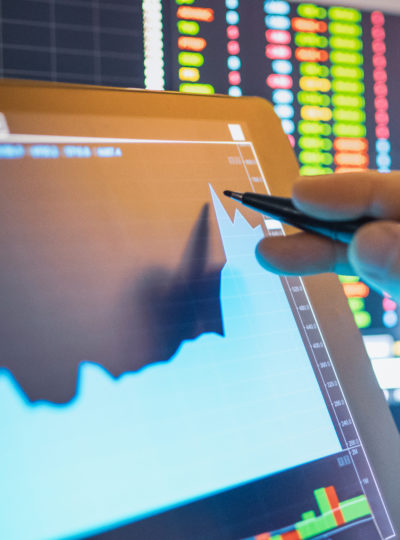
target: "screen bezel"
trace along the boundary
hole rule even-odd
[[[272,195],[290,196],[293,182],[298,174],[298,166],[295,155],[272,107],[265,99],[252,97],[234,98],[223,96],[199,96],[174,93],[47,83],[26,81],[2,80],[0,84],[1,112],[10,117],[10,132],[21,132],[20,121],[13,121],[13,113],[21,119],[21,114],[29,114],[29,120],[24,126],[24,133],[35,133],[34,116],[41,114],[51,115],[63,114],[75,121],[77,112],[82,115],[109,115],[127,118],[131,117],[172,119],[215,120],[245,124],[251,134],[255,150]],[[338,278],[332,273],[304,278],[304,284],[348,403],[396,530],[400,532],[400,438],[385,399],[374,374],[359,331],[356,326]]]

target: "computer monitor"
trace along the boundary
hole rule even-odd
[[[1,120],[0,129],[0,255],[0,335],[0,409],[1,443],[0,537],[9,540],[54,540],[64,538],[199,540],[357,538],[395,540],[400,530],[400,439],[336,276],[330,274],[308,277],[280,277],[261,268],[254,255],[257,242],[266,235],[283,235],[282,225],[223,196],[225,188],[288,196],[298,168],[294,153],[270,104],[261,99],[193,96],[2,81],[0,85]]]
[[[66,3],[61,1],[36,3],[25,0],[2,0],[1,5],[0,76],[43,79],[47,80],[191,92],[262,96],[271,100],[295,149],[304,175],[341,170],[376,168],[382,172],[400,168],[400,158],[397,97],[399,93],[397,52],[400,46],[400,19],[398,15],[311,3],[268,0],[236,0],[128,0]],[[362,333],[380,383],[391,402],[400,402],[400,330],[398,306],[392,299],[378,294],[354,277],[342,276],[343,285],[356,321]]]

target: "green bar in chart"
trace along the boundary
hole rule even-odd
[[[346,522],[352,521],[371,514],[371,510],[367,500],[364,495],[363,495],[350,499],[339,504],[339,506],[343,514],[344,518]]]

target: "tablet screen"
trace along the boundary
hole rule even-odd
[[[391,538],[393,526],[300,278],[280,278],[265,271],[257,264],[254,248],[264,234],[283,235],[280,224],[254,213],[223,197],[223,189],[268,193],[268,179],[263,176],[248,125],[231,122],[129,118],[129,137],[116,136],[116,119],[75,116],[73,125],[61,116],[37,115],[35,132],[23,130],[24,118],[19,115],[3,119],[20,126],[18,132],[3,133],[0,149],[2,195],[0,201],[1,269],[1,334],[0,407],[2,424],[0,519],[1,536],[10,540],[97,536],[117,538],[249,538],[281,540],[315,538]]]

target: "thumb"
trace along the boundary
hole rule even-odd
[[[388,221],[381,221],[363,226],[354,237],[349,247],[348,256],[350,262],[354,269],[356,274],[378,291],[388,293],[395,301],[400,302],[400,224]]]

